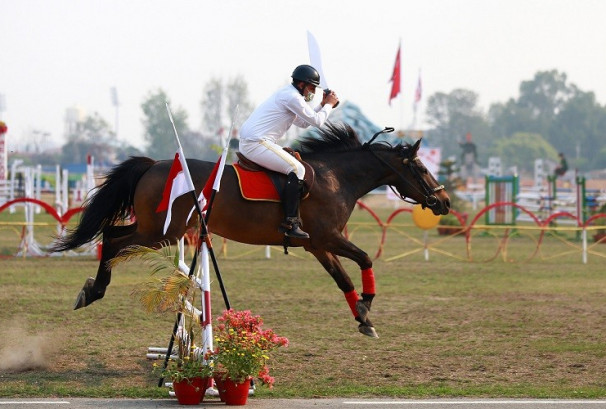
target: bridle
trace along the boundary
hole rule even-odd
[[[425,199],[424,203],[420,203],[411,198],[406,197],[396,190],[393,186],[389,186],[396,196],[397,196],[402,200],[412,204],[420,204],[424,207],[434,208],[439,202],[435,194],[435,193],[445,189],[444,185],[441,185],[431,188],[422,177],[417,166],[415,166],[415,162],[419,160],[418,156],[410,157],[412,155],[403,158],[402,162],[404,166],[408,168],[416,182],[423,188],[423,192],[419,190],[416,186],[406,179],[402,173],[376,153],[371,144],[380,134],[393,132],[395,128],[387,127],[382,130],[374,134],[372,138],[367,142],[363,144],[363,148],[367,149],[381,162],[393,171],[402,181],[410,186],[414,190],[424,195]],[[400,153],[404,153],[404,148],[403,146]]]

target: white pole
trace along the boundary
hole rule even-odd
[[[211,308],[210,280],[209,255],[206,241],[202,245],[201,257],[202,273],[202,289],[201,300],[203,315],[201,324],[203,328],[202,337],[202,346],[204,355],[208,352],[214,350],[213,341],[212,319]],[[213,391],[212,384],[209,388],[211,392]]]
[[[62,174],[62,181],[61,179],[62,187],[62,194],[61,201],[64,214],[69,208],[69,204],[68,171],[67,169],[63,169]]]
[[[94,157],[90,155],[87,159],[87,163],[86,172],[87,180],[86,193],[85,197],[87,197],[92,194],[92,190],[97,186],[95,186],[94,173]]]
[[[60,166],[56,164],[55,175],[55,207],[57,211],[58,214],[62,216],[64,212],[64,209],[62,209],[61,202],[61,175]]]
[[[15,200],[16,179],[16,175],[19,171],[18,167],[23,163],[23,160],[19,159],[15,159],[11,165],[11,180],[10,191],[9,200]],[[15,212],[15,206],[11,206],[10,208],[10,212],[11,214]]]
[[[35,191],[34,195],[36,199],[41,200],[41,185],[42,183],[41,178],[42,168],[40,164],[39,163],[36,167],[35,176]],[[35,209],[36,213],[36,214],[40,214],[41,210],[40,206],[36,205]]]

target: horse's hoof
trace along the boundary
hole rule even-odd
[[[358,314],[359,321],[362,323],[366,322],[368,316],[369,310],[366,305],[362,300],[358,300],[356,303],[356,310]]]
[[[360,324],[358,328],[360,333],[361,333],[370,337],[375,338],[379,338],[379,337],[374,327],[362,324]]]
[[[95,281],[95,279],[91,277],[89,277],[86,281],[82,289],[78,295],[76,301],[74,305],[74,310],[76,310],[80,308],[85,307],[88,305],[87,300],[87,295],[90,294],[90,290],[93,286]]]

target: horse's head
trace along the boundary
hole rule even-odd
[[[391,170],[387,179],[387,184],[396,189],[399,195],[403,200],[430,208],[435,215],[444,214],[448,214],[450,207],[450,199],[443,186],[439,184],[420,159],[418,155],[421,139],[420,139],[413,145],[408,144],[395,146],[388,149],[373,149],[373,145],[367,144],[373,154]],[[390,130],[387,127],[385,131]]]

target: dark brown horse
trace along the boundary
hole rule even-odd
[[[315,180],[308,198],[301,203],[300,213],[310,239],[290,239],[290,246],[303,248],[314,255],[332,277],[343,292],[361,332],[370,336],[377,336],[368,315],[375,292],[374,274],[370,257],[344,237],[342,232],[359,198],[382,185],[393,186],[401,196],[429,208],[436,214],[447,214],[450,206],[449,197],[417,156],[420,140],[413,145],[401,144],[394,146],[384,142],[372,143],[379,133],[374,136],[369,143],[362,144],[353,129],[343,124],[329,124],[322,129],[318,138],[309,138],[301,141],[301,155],[315,170]],[[160,246],[167,242],[174,243],[186,233],[186,219],[192,207],[191,195],[180,196],[173,204],[171,224],[165,236],[162,232],[166,212],[156,213],[172,161],[157,161],[142,157],[133,157],[113,168],[95,194],[87,201],[79,225],[58,241],[50,251],[63,251],[76,248],[103,235],[102,255],[96,278],[87,280],[74,308],[84,307],[103,297],[112,277],[107,262],[129,245]],[[277,230],[284,213],[280,203],[248,201],[241,197],[236,174],[232,166],[226,166],[219,191],[215,198],[208,227],[209,231],[222,237],[244,243],[263,245],[283,245],[284,235]],[[214,163],[196,160],[187,160],[198,195],[212,171]],[[361,269],[363,290],[360,298],[338,257],[344,257],[355,261]],[[119,225],[133,211],[137,221],[129,225]],[[193,227],[198,222],[194,216],[189,224]]]

